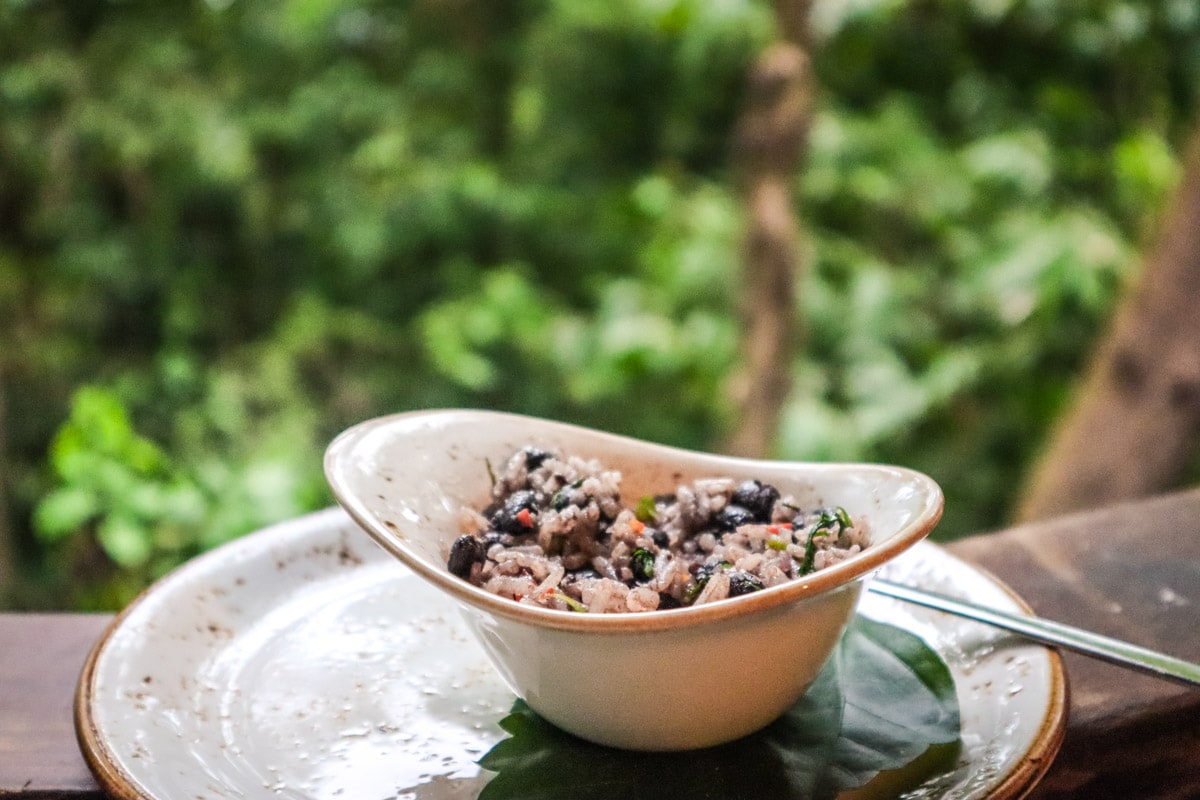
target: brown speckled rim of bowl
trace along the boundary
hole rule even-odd
[[[103,650],[127,617],[158,584],[158,581],[142,592],[122,611],[110,623],[90,651],[83,665],[76,689],[73,710],[76,738],[86,764],[105,795],[116,800],[160,800],[144,793],[134,784],[129,776],[117,766],[116,756],[108,746],[95,721],[93,714],[96,667]]]
[[[442,409],[399,413],[364,421],[340,433],[330,444],[324,457],[325,474],[334,496],[352,519],[387,551],[423,577],[459,601],[492,614],[533,626],[568,631],[616,634],[667,630],[711,623],[789,604],[859,581],[927,536],[940,520],[945,502],[940,486],[928,476],[908,468],[884,464],[808,463],[739,458],[676,448],[562,422],[503,412],[462,409]],[[518,603],[491,593],[449,573],[444,564],[433,565],[408,550],[403,538],[377,518],[335,467],[351,450],[376,430],[399,424],[438,424],[445,427],[456,418],[484,419],[501,426],[506,421],[537,426],[560,435],[576,435],[653,453],[656,459],[684,459],[693,464],[711,463],[713,475],[722,474],[722,464],[773,473],[789,463],[806,470],[816,468],[833,471],[878,470],[900,475],[923,489],[925,502],[919,513],[897,532],[850,558],[801,578],[757,592],[689,608],[622,614],[583,614]]]
[[[983,800],[1019,800],[1029,794],[1050,768],[1062,745],[1066,732],[1070,691],[1061,655],[1057,649],[1046,647],[1051,685],[1047,706],[1038,730],[1030,746],[1021,756],[1019,760]],[[969,564],[970,568],[982,574],[1012,599],[1024,613],[1032,615],[1035,611],[1018,593],[990,572],[974,564]],[[954,558],[965,563],[961,558],[949,554]]]

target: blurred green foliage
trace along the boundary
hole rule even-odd
[[[759,0],[576,1],[182,0],[163,2],[0,0],[0,368],[7,525],[17,577],[6,601],[22,607],[115,607],[184,558],[265,524],[331,503],[319,468],[323,446],[340,429],[367,416],[422,406],[484,406],[554,417],[689,447],[717,448],[737,420],[724,389],[737,360],[740,209],[728,149],[748,66],[774,35],[769,5]],[[1200,87],[1200,12],[1192,2],[996,0],[820,2],[814,7],[814,63],[821,86],[806,165],[795,181],[809,265],[798,298],[806,332],[790,402],[774,456],[894,461],[929,471],[948,493],[943,538],[1001,525],[1027,469],[1168,200]]]

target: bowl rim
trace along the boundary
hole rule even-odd
[[[383,548],[419,575],[466,606],[539,628],[596,633],[637,633],[687,628],[780,608],[855,584],[927,536],[941,519],[945,498],[939,485],[929,476],[910,468],[886,464],[847,462],[810,462],[749,458],[684,449],[560,421],[509,412],[452,408],[400,412],[367,419],[342,431],[328,444],[323,461],[325,476],[335,498],[352,519]],[[443,564],[439,570],[407,546],[405,539],[377,518],[350,485],[340,466],[352,461],[355,447],[381,429],[405,425],[446,424],[464,416],[500,424],[517,421],[567,435],[582,435],[617,446],[631,446],[650,451],[655,458],[683,458],[694,464],[735,464],[748,470],[773,471],[790,468],[800,471],[822,471],[847,472],[869,470],[889,472],[916,487],[924,495],[920,512],[884,540],[838,563],[793,580],[757,592],[691,607],[643,612],[590,614],[527,605],[490,593],[449,572]]]

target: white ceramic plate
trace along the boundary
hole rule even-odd
[[[380,549],[341,510],[331,509],[261,531],[199,557],[157,583],[121,614],[93,649],[79,682],[75,718],[82,751],[101,786],[113,797],[159,800],[272,797],[389,800],[474,798],[490,776],[474,763],[505,735],[496,725],[514,702],[465,628],[452,601]],[[1065,681],[1058,655],[1038,646],[1021,643],[981,625],[868,594],[860,612],[918,633],[943,657],[955,676],[962,717],[963,751],[957,767],[904,796],[932,800],[1021,798],[1041,776],[1058,750],[1065,723]],[[891,577],[1010,610],[1025,610],[1019,600],[994,579],[924,542],[886,568]]]

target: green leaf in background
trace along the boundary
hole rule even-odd
[[[35,510],[35,528],[44,540],[53,541],[67,536],[83,526],[97,514],[100,504],[95,492],[87,487],[68,486],[56,489],[46,494]]]
[[[100,522],[97,532],[97,540],[106,554],[118,564],[125,567],[135,567],[146,563],[152,555],[153,543],[144,526],[135,518],[125,514],[114,513],[107,516]]]
[[[951,674],[939,657],[916,636],[898,628],[859,617],[848,629],[840,646],[807,693],[783,717],[760,732],[723,746],[679,753],[652,753],[625,751],[592,744],[555,728],[519,700],[500,724],[509,735],[480,759],[480,766],[497,773],[480,794],[480,800],[550,800],[569,796],[578,800],[653,797],[686,799],[771,798],[818,800],[864,786],[886,771],[890,790],[913,786],[957,757],[960,729],[958,705]]]

